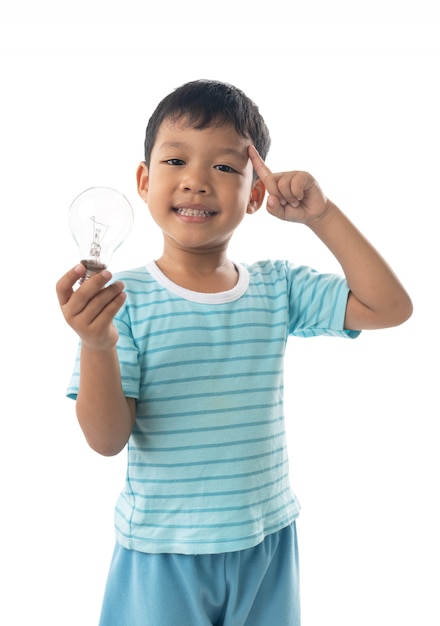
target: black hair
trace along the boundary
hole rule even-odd
[[[246,96],[243,91],[227,83],[203,79],[186,83],[169,94],[158,104],[147,125],[144,145],[145,151],[145,162],[149,166],[151,154],[157,135],[160,126],[164,120],[176,121],[184,118],[191,127],[200,130],[213,126],[220,126],[224,124],[229,124],[243,137],[251,139],[262,158],[266,158],[270,145],[270,137],[268,129],[255,103]]]

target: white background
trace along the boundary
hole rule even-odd
[[[131,267],[155,257],[161,249],[160,235],[136,193],[134,173],[141,158],[146,122],[160,98],[185,81],[203,77],[234,82],[258,103],[274,139],[267,163],[273,170],[302,169],[311,170],[325,191],[371,239],[395,269],[414,300],[415,312],[410,321],[399,328],[362,334],[355,342],[332,339],[291,340],[286,365],[286,407],[293,486],[302,504],[299,530],[304,626],[439,626],[439,477],[437,289],[439,188],[440,24],[435,4],[386,1],[329,5],[248,1],[135,3],[129,0],[35,3],[10,0],[0,11],[0,147],[2,388],[1,393],[1,623],[7,625],[96,626],[113,543],[113,506],[125,474],[125,453],[109,460],[89,451],[76,422],[73,403],[64,397],[74,358],[76,338],[61,317],[55,295],[55,281],[79,259],[67,225],[67,210],[74,196],[90,185],[109,185],[127,194],[135,210],[136,230],[114,257],[113,270]],[[241,225],[231,249],[233,259],[286,258],[327,271],[341,271],[329,253],[301,226],[281,223],[261,211]]]

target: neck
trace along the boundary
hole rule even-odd
[[[165,250],[162,255],[156,262],[161,271],[171,280],[177,284],[190,290],[208,293],[215,293],[232,289],[237,283],[238,275],[236,267],[228,258],[225,250],[214,252],[212,250],[206,253],[202,252],[191,252],[174,250]]]

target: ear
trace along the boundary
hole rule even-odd
[[[138,167],[136,174],[137,186],[138,192],[142,199],[146,202],[147,200],[148,192],[149,174],[147,165],[145,162],[141,162]]]
[[[263,182],[258,178],[254,183],[251,192],[250,198],[247,209],[247,214],[252,214],[256,212],[261,206],[263,202],[266,190]]]

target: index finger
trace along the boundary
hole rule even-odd
[[[83,264],[78,264],[64,275],[56,284],[56,291],[58,299],[60,306],[65,305],[69,300],[73,292],[73,286],[84,274],[86,270]]]
[[[248,149],[248,154],[254,168],[259,177],[262,179],[272,174],[271,170],[267,166],[255,147],[255,146],[251,145]]]
[[[261,157],[253,144],[252,146],[249,146],[248,153],[253,166],[258,176],[263,182],[267,190],[270,195],[279,195],[279,191],[278,187],[277,182],[272,172]]]

